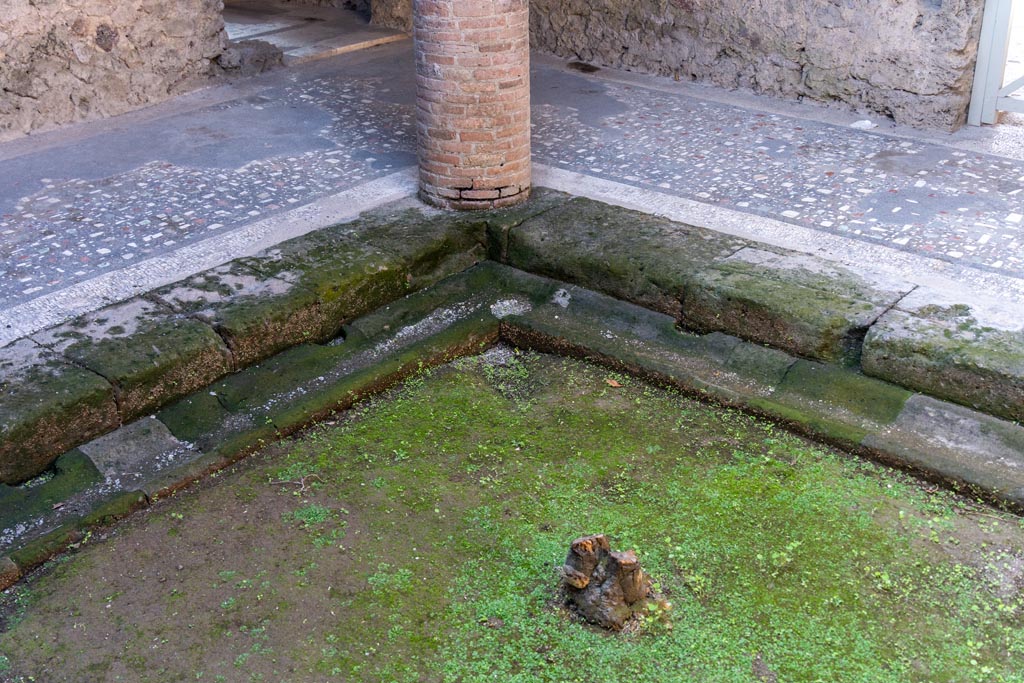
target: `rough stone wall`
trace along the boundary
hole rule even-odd
[[[184,88],[188,81],[209,71],[211,61],[222,52],[226,39],[223,29],[221,0],[0,0],[0,139],[7,139],[55,124],[113,115],[162,100]]]
[[[370,5],[371,23],[376,25],[412,33],[413,23],[412,4],[411,0],[369,0]]]
[[[729,88],[741,87],[779,96],[841,102],[894,117],[897,122],[915,126],[954,129],[965,121],[977,50],[983,0],[531,0],[531,42],[538,49],[596,64],[706,81]]]

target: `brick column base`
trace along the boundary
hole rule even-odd
[[[417,128],[421,198],[432,205],[457,209],[485,209],[511,205],[527,198],[531,187],[528,0],[414,0],[414,42],[417,76]]]

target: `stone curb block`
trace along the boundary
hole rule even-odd
[[[22,339],[0,350],[0,482],[14,484],[28,479],[45,470],[60,454],[84,441],[116,428],[120,424],[112,384],[94,373],[67,362],[58,355],[28,339]]]
[[[500,237],[507,241],[503,248],[492,247],[490,254],[518,268],[574,283],[675,317],[681,326],[700,332],[719,331],[810,359],[863,369],[868,375],[1010,420],[1024,421],[1024,328],[1019,311],[1007,313],[1005,303],[995,315],[969,302],[892,278],[854,273],[825,259],[726,236],[581,198],[574,198],[508,229]]]
[[[301,342],[330,340],[350,321],[415,288],[429,285],[489,254],[526,270],[578,283],[672,316],[681,324],[702,332],[717,330],[810,358],[855,366],[862,354],[866,373],[1013,420],[1024,417],[1024,335],[1008,336],[978,325],[974,342],[943,353],[942,335],[955,334],[946,327],[912,342],[906,329],[929,317],[889,310],[908,291],[905,283],[866,279],[817,258],[770,247],[552,191],[538,190],[530,203],[472,218],[446,216],[407,200],[365,214],[359,219],[285,242],[262,255],[237,261],[34,336],[73,361],[42,353],[30,364],[36,381],[8,372],[0,381],[16,387],[0,395],[0,413],[13,415],[0,424],[0,481],[16,483],[39,473],[66,449],[153,410],[222,375]],[[58,366],[55,389],[33,394],[32,387]],[[0,350],[9,367],[13,356],[25,356],[27,339]],[[119,411],[112,415],[111,386]]]
[[[103,377],[113,385],[121,421],[128,422],[148,413],[160,405],[209,383],[231,370],[230,353],[221,339],[208,325],[174,313],[162,306],[140,297],[98,310],[31,336],[35,341]]]
[[[859,362],[864,334],[876,319],[914,287],[908,283],[870,283],[862,277],[819,258],[796,253],[746,247],[727,258],[699,266],[683,301],[681,321],[684,326],[706,331],[718,330],[760,343],[765,343],[793,354],[825,362],[854,366]]]
[[[892,429],[877,431],[867,436],[861,444],[894,461],[913,468],[941,470],[949,481],[960,481],[973,492],[988,498],[1008,502],[1015,510],[1024,510],[1024,427],[961,406],[918,394],[910,398]]]
[[[314,292],[298,285],[276,277],[267,277],[234,261],[156,290],[147,295],[179,313],[193,317],[211,326],[224,340],[232,354],[232,370],[238,370],[291,346],[322,335],[323,322],[318,300]]]
[[[586,199],[577,198],[522,222],[508,232],[505,260],[514,267],[574,283],[675,317],[682,325],[701,332],[720,331],[812,359],[854,366],[859,361],[862,338],[872,322],[914,288],[911,284],[879,277],[866,278],[820,258],[756,243]]]
[[[42,473],[62,452],[151,412],[223,376],[302,342],[330,340],[350,321],[406,294],[471,266],[485,256],[486,223],[480,220],[453,219],[405,200],[363,215],[358,220],[292,239],[260,255],[226,264],[137,298],[108,307],[18,341],[0,350],[0,482],[15,484]]]
[[[554,192],[537,192],[535,202],[480,218],[439,220],[431,211],[402,203],[281,245],[261,256],[242,260],[36,335],[45,347],[25,338],[0,350],[0,435],[0,477],[13,483],[31,476],[68,448],[118,426],[115,392],[125,417],[140,414],[211,380],[194,377],[223,374],[245,359],[260,359],[291,345],[291,349],[161,409],[158,423],[191,454],[139,484],[142,497],[164,495],[311,421],[396,382],[421,367],[484,348],[501,338],[537,349],[584,356],[718,402],[770,416],[817,437],[1019,507],[1024,496],[1020,427],[939,401],[925,412],[925,398],[881,380],[891,380],[1018,420],[1022,404],[1021,332],[988,327],[969,316],[970,307],[912,307],[921,290],[906,295],[906,283],[865,280],[816,259]],[[576,281],[640,305],[636,305],[489,262],[405,299],[395,299],[412,288],[428,286],[482,258],[485,252],[541,273]],[[41,548],[74,542],[76,525],[69,523],[32,543]],[[192,349],[172,364],[184,367],[181,380],[160,369],[167,344]],[[278,384],[276,405],[256,406],[261,391],[271,399],[274,376],[307,392],[288,399]],[[765,343],[808,357],[855,365],[863,344],[865,375],[849,369],[796,358]],[[472,302],[472,312],[431,328],[448,304]],[[509,312],[484,311],[470,293],[505,297]],[[924,416],[941,414],[962,427],[961,433],[946,433]],[[389,334],[416,331],[396,347],[377,347]],[[346,340],[320,346],[295,342],[330,339],[343,329]],[[333,386],[309,387],[308,383],[333,371]],[[206,353],[219,355],[222,364],[195,361]],[[955,442],[966,455],[944,452],[941,447]],[[21,470],[3,469],[9,460],[25,464]],[[1002,454],[985,462],[985,446]],[[40,446],[31,439],[42,433],[51,441]],[[963,434],[981,435],[974,449]],[[703,334],[679,331],[680,321]],[[229,365],[228,346],[240,350]]]
[[[508,230],[506,262],[515,268],[585,287],[678,318],[681,314],[681,301],[692,286],[692,273],[713,260],[725,258],[747,245],[747,241],[578,197],[530,218]]]
[[[890,310],[870,329],[865,339],[863,365],[865,372],[942,399],[956,402],[1005,419],[1024,422],[1024,331],[999,329],[978,321],[971,306],[956,305],[948,307],[931,306],[924,311],[909,312],[902,310]]]
[[[324,346],[301,345],[184,398],[162,410],[155,418],[144,418],[71,451],[95,472],[132,490],[109,496],[84,516],[65,520],[60,528],[28,542],[17,557],[25,568],[52,554],[56,549],[78,541],[75,531],[121,513],[123,504],[133,504],[139,494],[150,500],[165,496],[312,422],[389,387],[422,369],[488,348],[498,341],[499,325],[494,308],[509,304],[519,308],[541,302],[557,288],[555,284],[490,262],[449,279],[428,290],[413,294],[352,323],[359,332],[358,340]],[[515,298],[508,298],[511,287],[518,292]]]

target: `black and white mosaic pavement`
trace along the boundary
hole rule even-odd
[[[411,53],[406,43],[381,48],[352,65],[347,56],[269,76],[261,94],[115,131],[0,162],[0,175],[9,181],[0,190],[0,306],[11,306],[41,295],[356,186],[416,163]],[[534,67],[534,159],[544,164],[1019,278],[1024,278],[1024,165],[1012,159],[697,99],[682,93],[607,80],[544,64]]]

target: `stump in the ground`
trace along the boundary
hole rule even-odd
[[[612,552],[607,538],[602,534],[578,538],[573,541],[562,570],[564,589],[570,605],[587,621],[614,630],[621,630],[633,614],[643,607],[651,592],[651,583],[641,568],[634,551]]]

